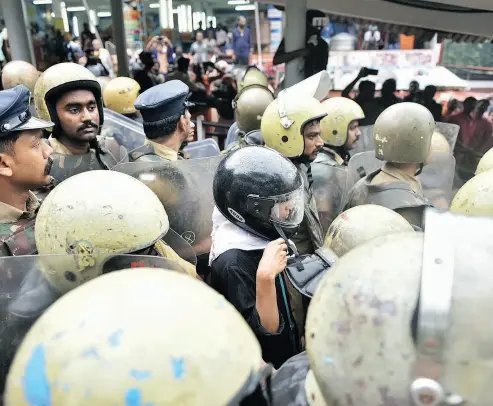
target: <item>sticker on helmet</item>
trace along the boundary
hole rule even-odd
[[[245,220],[239,213],[232,209],[228,207],[228,211],[236,220],[240,222],[245,223]]]

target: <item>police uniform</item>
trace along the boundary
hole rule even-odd
[[[141,94],[135,104],[136,109],[140,111],[144,122],[144,130],[160,125],[161,122],[169,117],[180,114],[183,115],[185,110],[194,105],[188,101],[189,93],[189,87],[183,82],[177,80],[173,80],[162,84],[155,86]],[[138,148],[129,153],[131,161],[145,162],[166,160],[173,161],[180,159],[178,152],[168,147],[147,138],[144,146]]]
[[[350,190],[347,202],[346,209],[364,204],[374,204],[383,206],[395,211],[404,217],[415,228],[424,229],[424,210],[431,205],[425,197],[419,180],[402,169],[401,164],[423,165],[427,160],[429,155],[432,136],[435,128],[435,123],[431,114],[427,109],[417,103],[400,103],[386,109],[378,118],[374,126],[375,157],[385,162],[383,167],[371,173],[361,180]]]
[[[0,256],[27,255],[36,253],[36,246],[34,240],[34,226],[36,214],[39,207],[39,202],[34,193],[30,192],[26,204],[26,212],[0,201]],[[0,139],[8,136],[13,132],[18,132],[26,130],[44,129],[54,126],[52,122],[39,119],[32,116],[29,109],[30,93],[28,89],[22,84],[11,89],[0,92]]]

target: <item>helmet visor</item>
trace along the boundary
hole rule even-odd
[[[304,204],[303,187],[301,187],[292,192],[285,194],[272,197],[270,199],[274,204],[270,211],[270,218],[272,221],[284,226],[297,226],[302,222],[304,213]]]

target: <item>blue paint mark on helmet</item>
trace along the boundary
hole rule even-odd
[[[185,374],[185,370],[184,359],[182,358],[175,358],[171,357],[171,362],[173,373],[173,375],[175,379],[181,379],[183,378]]]
[[[147,371],[131,370],[129,375],[137,380],[146,380],[150,378],[152,374],[151,371]]]
[[[109,344],[112,347],[117,347],[120,345],[122,336],[123,334],[123,329],[119,329],[111,334],[108,338]]]
[[[22,384],[23,384],[24,396],[29,405],[34,406],[51,406],[51,390],[46,370],[46,358],[44,344],[39,344],[33,350],[25,368],[25,372]]]

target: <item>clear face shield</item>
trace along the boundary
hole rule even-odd
[[[253,204],[251,212],[253,215],[263,220],[269,220],[281,227],[291,228],[299,226],[303,220],[304,210],[304,205],[303,186],[291,192],[284,194],[265,198],[253,195],[249,196],[250,203]]]

